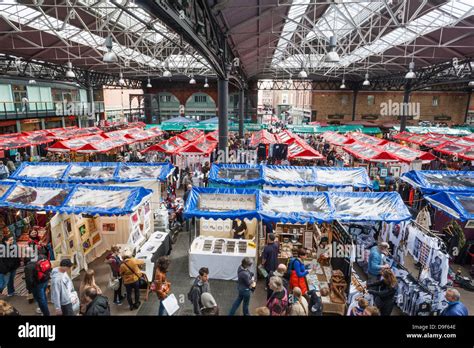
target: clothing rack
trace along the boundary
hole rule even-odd
[[[419,279],[417,279],[412,275],[408,269],[392,258],[393,263],[397,265],[397,269],[398,268],[407,272],[408,273],[408,277],[413,281],[422,289],[426,292],[432,295],[434,295],[431,290],[430,290],[425,286],[419,282]]]

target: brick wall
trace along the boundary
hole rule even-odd
[[[410,102],[413,103],[420,103],[420,119],[423,120],[435,121],[434,117],[442,115],[450,116],[452,120],[438,120],[449,123],[463,123],[467,103],[468,93],[458,92],[412,92]],[[317,112],[316,119],[324,121],[349,121],[352,117],[353,91],[313,91],[312,104],[312,110]],[[356,120],[361,120],[363,116],[375,115],[380,116],[381,108],[381,103],[390,101],[401,103],[403,100],[403,92],[379,92],[359,91],[357,97],[356,116]],[[398,118],[385,116],[383,118],[378,116],[378,120],[386,120],[390,122]],[[338,118],[328,119],[328,115],[335,115],[337,114],[344,115],[344,118]],[[374,101],[372,105],[368,105],[368,96],[374,96]],[[438,97],[438,106],[433,106],[433,97]],[[343,98],[347,102],[343,105]]]

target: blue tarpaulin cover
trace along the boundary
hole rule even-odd
[[[0,181],[0,207],[15,209],[35,210],[74,214],[107,215],[122,215],[131,214],[146,196],[152,195],[152,190],[136,187],[93,186],[85,185],[41,183],[6,181]]]
[[[445,212],[451,216],[461,221],[474,220],[474,196],[470,193],[440,192],[430,196],[426,196],[425,199],[437,208]]]
[[[186,218],[195,217],[232,219],[247,217],[251,218],[255,217],[275,222],[285,222],[298,223],[330,221],[336,220],[343,221],[377,221],[398,222],[411,219],[411,215],[398,193],[394,192],[308,192],[253,190],[249,189],[231,189],[193,188],[185,207],[185,214]],[[256,201],[254,209],[249,202],[253,197]]]
[[[360,188],[372,187],[370,179],[365,168],[320,167],[312,166],[290,166],[266,165],[227,164],[213,164],[209,176],[209,182],[237,186],[267,185],[289,187],[287,186],[300,187],[318,186],[333,187],[344,187],[348,186]]]
[[[401,176],[402,180],[421,190],[423,192],[430,193],[442,191],[474,192],[474,171],[409,171]]]
[[[248,189],[221,188],[217,189],[211,188],[193,188],[185,204],[185,217],[188,218],[194,217],[212,219],[222,219],[249,218],[247,219],[259,218],[256,205],[257,200],[258,190]]]
[[[23,162],[19,168],[10,176],[10,179],[33,182],[42,182],[89,183],[122,182],[130,182],[148,180],[152,180],[165,181],[175,168],[171,163],[120,163],[112,162],[108,163],[80,162],[63,163],[35,162]]]
[[[258,185],[263,184],[262,173],[262,166],[258,165],[238,164],[213,164],[210,171],[209,176],[209,181],[211,182],[235,186],[241,186]]]

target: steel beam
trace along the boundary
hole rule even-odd
[[[228,101],[229,97],[228,90],[228,86],[229,82],[228,79],[218,79],[218,115],[219,135],[219,139],[218,148],[221,153],[221,156],[225,154],[224,158],[224,162],[228,161],[227,160],[227,155],[228,133]]]

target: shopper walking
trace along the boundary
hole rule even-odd
[[[159,302],[158,316],[162,316],[167,315],[163,302],[168,296],[171,290],[171,283],[167,279],[167,274],[170,263],[169,257],[163,256],[158,259],[156,272],[155,273],[154,283],[155,291],[157,294],[160,304]]]
[[[7,293],[9,297],[14,296],[15,294],[15,290],[14,283],[17,269],[21,266],[21,259],[18,257],[10,257],[10,255],[17,255],[16,250],[17,246],[14,242],[14,238],[11,236],[2,238],[2,247],[4,251],[5,255],[2,257],[0,257],[0,295],[4,290],[7,286]]]
[[[269,274],[273,272],[277,269],[278,261],[279,246],[278,241],[276,237],[273,233],[269,233],[267,237],[267,244],[264,248],[262,254],[262,264],[267,272]]]
[[[120,266],[120,275],[123,279],[127,294],[127,300],[131,311],[138,309],[141,304],[140,299],[140,281],[142,274],[142,272],[139,266],[144,264],[144,261],[133,258],[131,252],[126,252],[123,257],[124,259]],[[132,292],[134,292],[134,302],[132,296]]]
[[[114,289],[114,296],[113,303],[117,305],[121,305],[124,298],[122,295],[122,290],[123,280],[120,274],[120,267],[122,262],[122,258],[120,256],[120,248],[117,246],[112,246],[111,251],[106,257],[105,262],[110,265],[111,273],[111,277],[118,280],[119,285],[117,289]]]
[[[207,292],[206,292],[202,294],[201,298],[201,302],[203,307],[201,310],[201,315],[204,316],[218,316],[219,314],[219,309],[215,300],[211,293]]]
[[[246,257],[242,260],[241,267],[240,265],[237,272],[238,276],[238,297],[234,302],[230,311],[229,315],[234,316],[243,301],[243,312],[244,316],[249,316],[249,306],[251,294],[255,289],[256,285],[254,278],[254,273],[250,271],[250,267],[251,267],[253,263],[251,259]]]
[[[51,275],[52,267],[50,262],[44,254],[39,254],[37,261],[27,260],[25,262],[26,264],[24,268],[26,289],[32,294],[34,299],[37,303],[40,310],[43,316],[50,316],[46,292]]]
[[[368,293],[373,295],[375,304],[379,310],[382,316],[390,316],[393,309],[394,303],[394,298],[396,294],[397,290],[397,281],[395,276],[391,269],[383,269],[382,274],[383,279],[374,283],[368,283],[368,289],[369,287]]]
[[[293,290],[293,302],[290,308],[289,316],[308,316],[308,303],[305,297],[303,295],[302,297],[302,292],[300,288],[296,286]]]
[[[85,314],[87,305],[88,305],[89,301],[86,297],[86,293],[87,289],[91,288],[91,287],[96,289],[97,293],[101,296],[102,292],[100,288],[96,283],[95,280],[95,271],[92,269],[88,269],[85,274],[83,279],[80,285],[79,293],[80,301],[80,312],[81,314]]]
[[[306,258],[306,251],[303,247],[298,250],[298,257],[294,258],[291,258],[289,263],[288,272],[290,276],[289,286],[291,291],[293,289],[298,286],[301,290],[304,296],[308,290],[306,282],[306,275],[308,274],[308,270],[306,270],[303,260]]]
[[[385,257],[389,252],[389,244],[385,242],[381,242],[380,244],[371,248],[368,261],[368,282],[371,283],[375,282],[379,280],[383,269],[390,267],[384,263]]]
[[[207,267],[203,267],[199,269],[199,274],[194,281],[188,294],[188,299],[192,302],[193,306],[193,311],[195,315],[201,315],[201,308],[203,308],[203,305],[201,301],[202,295],[205,293],[210,293],[209,275],[209,271]]]
[[[0,179],[5,179],[9,177],[10,173],[7,167],[4,162],[0,160]]]
[[[60,266],[52,270],[51,275],[51,298],[57,315],[70,316],[74,316],[79,309],[79,298],[77,293],[74,289],[74,286],[68,274],[72,266],[72,263],[68,258],[60,261]]]
[[[448,288],[445,293],[445,297],[448,302],[448,306],[442,311],[441,316],[468,316],[468,310],[466,306],[461,302],[461,298],[460,294],[458,290],[453,288]]]
[[[273,291],[272,295],[267,301],[266,307],[269,309],[271,316],[286,316],[288,308],[288,291],[284,288],[283,283],[280,277],[272,277],[269,282],[269,286]]]
[[[107,297],[101,295],[96,287],[90,286],[85,290],[84,297],[86,301],[86,306],[84,314],[86,316],[110,316],[110,309]]]

